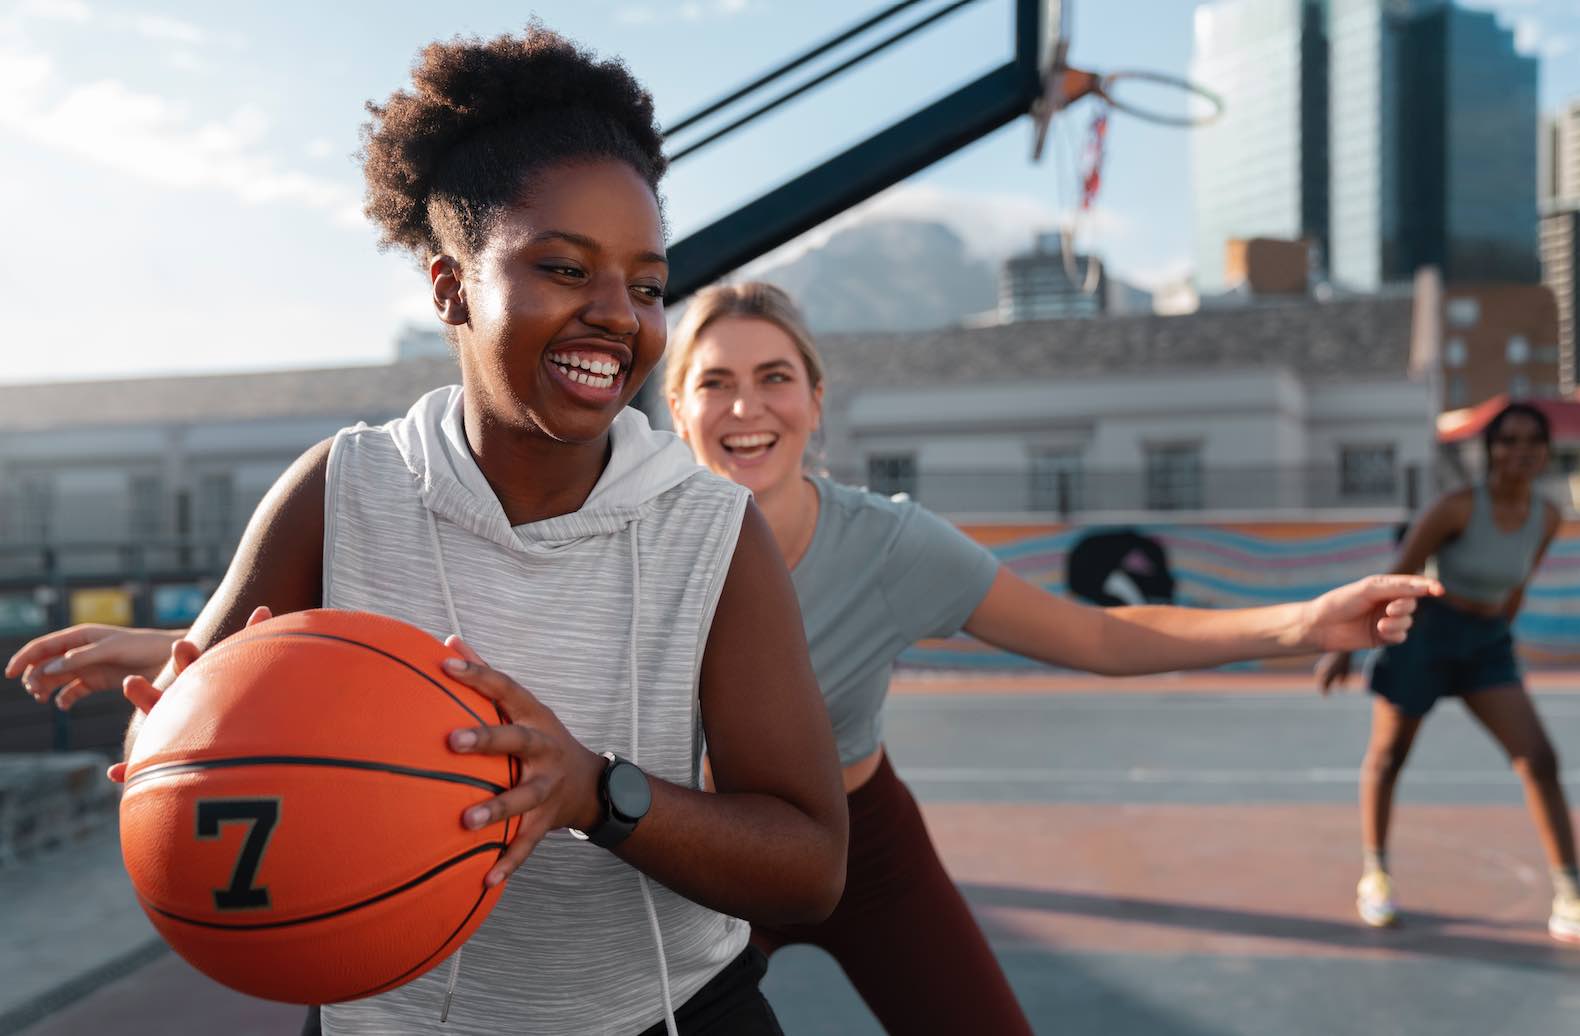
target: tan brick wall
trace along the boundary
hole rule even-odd
[[[1553,292],[1544,286],[1508,284],[1460,284],[1447,286],[1444,295],[1442,363],[1445,407],[1449,409],[1475,405],[1501,393],[1519,397],[1556,398],[1560,393],[1558,312]]]
[[[1232,286],[1247,282],[1255,295],[1305,295],[1308,285],[1309,261],[1309,246],[1308,242],[1265,238],[1231,239],[1226,243],[1225,262],[1225,283]]]

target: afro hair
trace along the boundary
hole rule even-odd
[[[381,229],[381,247],[405,249],[422,262],[441,252],[475,253],[498,212],[530,195],[533,176],[549,164],[606,159],[628,162],[656,193],[667,165],[651,97],[619,60],[603,60],[533,20],[522,35],[485,40],[460,37],[426,46],[413,68],[413,89],[396,91],[384,104],[367,103],[372,118],[363,128],[361,157],[367,188],[365,214]]]

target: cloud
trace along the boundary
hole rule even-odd
[[[1539,50],[1545,34],[1540,20],[1533,17],[1520,17],[1515,20],[1515,41],[1516,49],[1523,53],[1534,53]]]
[[[1534,55],[1550,60],[1560,58],[1574,49],[1575,41],[1572,37],[1555,34],[1541,18],[1530,16],[1520,16],[1514,20],[1515,47],[1521,54]]]
[[[1540,51],[1541,56],[1545,59],[1552,60],[1565,56],[1575,50],[1576,44],[1575,38],[1567,36],[1551,36],[1543,40]]]
[[[681,3],[661,6],[654,4],[623,4],[615,11],[615,21],[629,25],[642,25],[676,21],[697,22],[731,17],[744,13],[751,7],[754,0],[685,0]]]
[[[90,21],[94,15],[91,9],[83,0],[23,0],[14,11],[19,17],[71,22],[80,24]]]
[[[207,39],[207,34],[197,26],[179,19],[160,15],[143,14],[128,17],[128,24],[139,34],[150,39],[174,42],[191,45],[200,45]]]
[[[994,262],[1032,249],[1037,234],[1056,230],[1067,225],[1064,212],[1042,199],[1021,194],[968,192],[921,184],[900,184],[849,210],[745,267],[742,274],[749,277],[782,265],[823,244],[840,230],[874,220],[916,220],[944,224],[958,234],[972,257]],[[1122,216],[1099,206],[1077,223],[1078,247],[1104,253],[1105,246],[1130,233],[1132,228]]]
[[[357,210],[356,193],[345,184],[281,167],[261,146],[270,126],[267,114],[257,106],[243,106],[217,120],[195,122],[184,104],[157,94],[139,92],[112,78],[81,84],[56,84],[52,60],[42,52],[0,51],[0,95],[8,99],[0,108],[0,128],[51,148],[160,186],[176,189],[208,189],[226,192],[248,204],[289,203],[330,212],[337,223],[346,224],[348,211]]]
[[[1153,292],[1166,292],[1190,281],[1196,269],[1190,257],[1176,256],[1163,259],[1155,263],[1132,267],[1126,271],[1124,278],[1137,286]]]

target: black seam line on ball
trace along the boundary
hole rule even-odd
[[[473,905],[451,933],[431,953],[399,975],[353,995],[346,999],[357,999],[391,989],[406,982],[414,975],[432,966],[433,961],[470,922],[492,889],[486,884]],[[501,858],[506,847],[501,844]]]
[[[492,725],[491,721],[484,719],[440,682],[401,657],[361,641],[337,635],[305,631],[288,631],[276,633],[261,634],[248,638],[246,642],[265,639],[286,639],[301,637],[332,641],[366,649],[401,665],[432,685],[479,723],[483,725]],[[221,650],[231,641],[227,640],[211,648],[210,652]]]
[[[503,851],[505,843],[491,842],[477,845],[467,851],[437,865],[418,877],[359,902],[310,916],[281,921],[228,923],[201,920],[168,911],[143,899],[148,908],[169,919],[191,925],[210,929],[248,931],[286,928],[326,920],[362,909],[405,892],[422,884],[449,869],[481,853]]]
[[[170,763],[140,770],[126,780],[125,785],[128,789],[143,781],[196,772],[250,766],[301,766],[349,769],[389,773],[396,775],[472,786],[501,795],[507,788],[484,779],[450,772],[428,770],[381,762],[330,757],[275,755],[260,755],[196,761],[187,763]]]

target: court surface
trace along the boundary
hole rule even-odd
[[[1351,910],[1358,860],[1355,776],[1367,729],[1368,704],[1360,693],[1322,700],[1303,677],[1212,675],[1120,681],[1065,677],[920,675],[902,677],[888,710],[886,739],[897,768],[916,792],[946,864],[967,895],[1039,1033],[1117,1036],[1295,1036],[1358,1033],[1487,1036],[1580,1032],[1580,949],[1556,946],[1544,934],[1549,894],[1546,869],[1517,784],[1496,747],[1452,702],[1426,724],[1401,785],[1392,858],[1405,916],[1402,928],[1380,933],[1360,927]],[[35,904],[68,883],[94,882],[99,892],[77,898],[96,917],[76,924],[37,906],[21,911],[32,932],[0,936],[0,962],[35,985],[27,1036],[294,1033],[301,1012],[231,994],[149,945],[107,842],[71,867],[0,881],[8,909],[22,881],[32,881]],[[788,1034],[879,1034],[880,1030],[827,956],[794,946],[777,955],[765,986]],[[1537,676],[1538,704],[1563,757],[1572,801],[1580,785],[1580,676]]]

